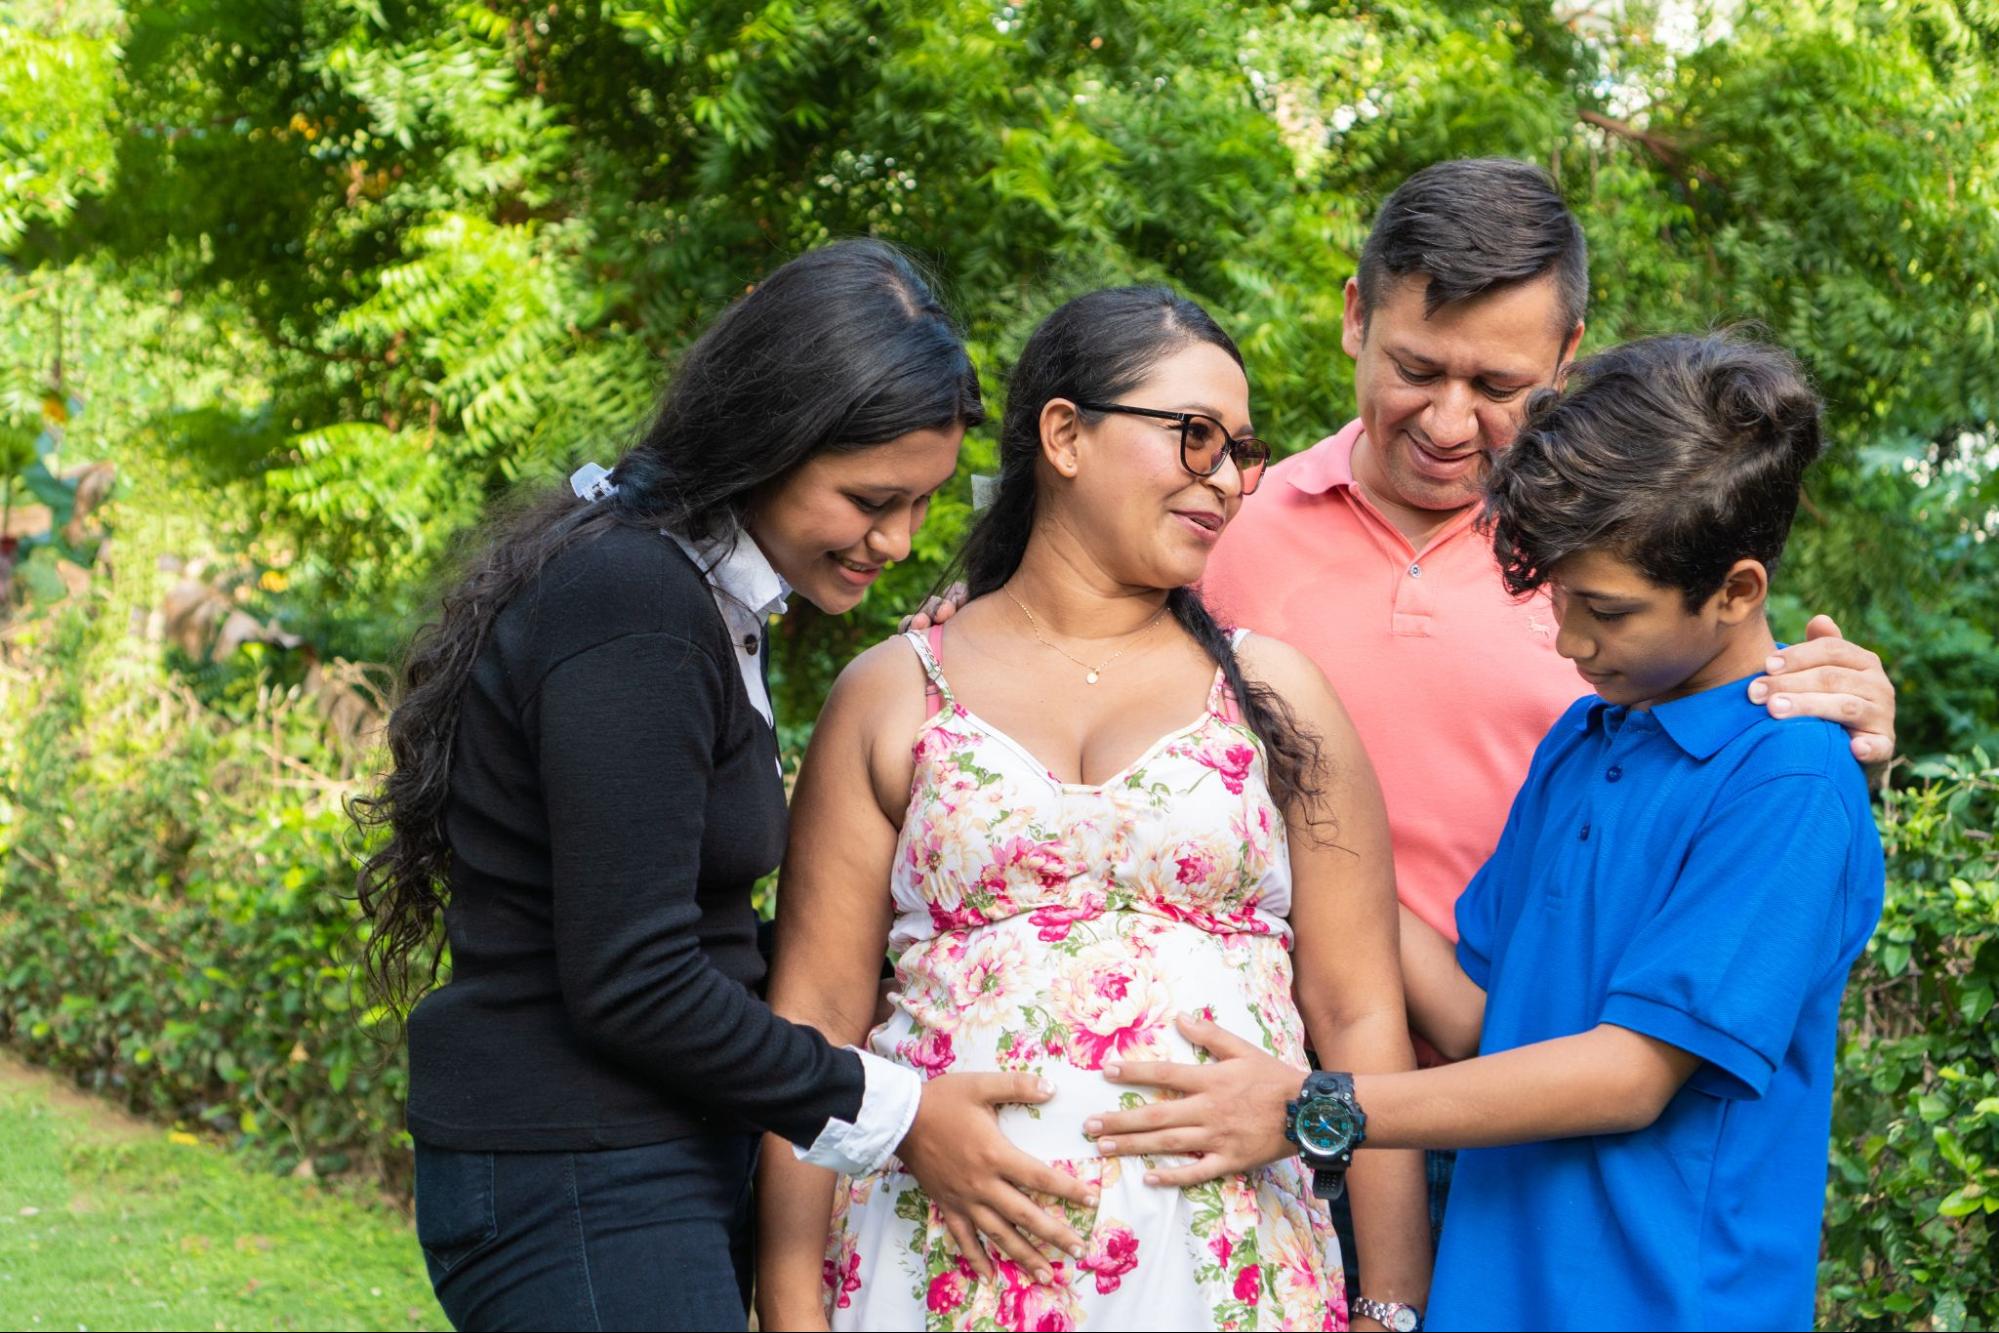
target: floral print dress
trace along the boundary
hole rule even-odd
[[[1099,1070],[1107,1060],[1204,1060],[1171,1026],[1176,1011],[1199,1012],[1304,1069],[1303,1031],[1291,994],[1290,878],[1285,827],[1267,789],[1260,744],[1240,721],[1219,671],[1200,718],[1160,739],[1126,769],[1101,785],[1062,783],[1012,739],[956,703],[937,661],[935,634],[906,636],[922,660],[938,707],[917,734],[913,785],[892,875],[896,977],[892,1016],[870,1035],[871,1049],[932,1077],[947,1071],[1030,1071],[1056,1085],[1050,1102],[1000,1109],[1000,1126],[1017,1146],[1098,1187],[1096,1210],[1060,1204],[1088,1247],[1082,1259],[1056,1262],[1048,1285],[1002,1259],[997,1282],[979,1281],[915,1181],[892,1159],[880,1173],[840,1181],[824,1270],[828,1314],[835,1329],[1345,1329],[1345,1292],[1336,1239],[1297,1159],[1183,1190],[1143,1184],[1144,1159],[1099,1158],[1083,1130],[1086,1119],[1157,1095],[1107,1082]]]

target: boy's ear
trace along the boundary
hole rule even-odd
[[[1746,558],[1737,561],[1728,571],[1718,597],[1717,612],[1721,623],[1731,625],[1739,624],[1762,612],[1768,595],[1769,575],[1762,562]]]

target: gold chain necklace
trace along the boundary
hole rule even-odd
[[[1039,643],[1056,651],[1086,671],[1085,682],[1092,685],[1098,682],[1101,672],[1131,647],[1154,625],[1164,616],[1168,608],[1164,606],[1121,647],[1095,667],[1045,638],[1039,630],[1037,620],[1030,608],[1006,587],[1002,588],[1028,619],[1031,631]]]

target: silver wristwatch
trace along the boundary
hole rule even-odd
[[[1350,1314],[1375,1320],[1394,1333],[1418,1333],[1422,1326],[1421,1312],[1409,1304],[1375,1301],[1363,1296],[1352,1299],[1349,1306]]]

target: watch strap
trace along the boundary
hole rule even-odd
[[[1422,1327],[1421,1311],[1407,1303],[1375,1301],[1364,1296],[1352,1298],[1349,1305],[1350,1315],[1372,1319],[1396,1333],[1419,1333]]]

